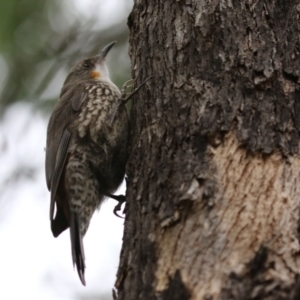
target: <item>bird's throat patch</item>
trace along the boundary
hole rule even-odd
[[[93,79],[97,78],[100,78],[101,75],[100,72],[96,71],[92,71],[90,74],[91,78],[95,78]]]

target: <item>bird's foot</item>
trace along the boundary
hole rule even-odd
[[[112,124],[114,120],[118,110],[121,105],[125,105],[140,89],[140,88],[144,86],[148,80],[152,78],[154,76],[150,76],[145,80],[143,81],[141,85],[140,85],[132,91],[132,89],[137,79],[131,79],[125,82],[122,89],[121,90],[121,96],[119,100],[116,104],[111,114],[110,121],[109,119],[110,125]],[[126,91],[130,88],[131,89],[130,92],[128,92]]]
[[[135,80],[131,79],[127,81],[123,84],[123,86],[121,90],[121,99],[126,99],[127,95],[131,93],[132,91],[132,90]]]
[[[113,211],[113,212],[117,217],[122,218],[124,218],[117,213],[121,210],[121,208],[123,203],[125,203],[126,199],[125,200],[125,195],[116,195],[108,194],[107,196],[117,201],[118,201],[118,203],[115,207]],[[124,214],[124,211],[123,212]]]
[[[125,97],[122,93],[121,102],[123,105],[127,103],[131,98],[133,96],[145,85],[147,81],[151,79],[154,76],[152,75],[145,80],[136,88],[132,91],[132,89],[128,96],[127,97],[127,92],[125,92]],[[127,81],[124,85],[125,85],[129,82],[131,83],[130,87],[132,88],[133,87],[135,83],[137,78],[136,79]]]

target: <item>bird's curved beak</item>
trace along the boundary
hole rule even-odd
[[[110,43],[103,48],[99,55],[100,60],[101,59],[104,59],[110,50],[114,45],[117,42],[115,41],[114,41]]]

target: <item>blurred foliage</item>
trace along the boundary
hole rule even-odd
[[[132,3],[126,0],[122,2],[128,9],[124,11],[124,16],[118,16],[111,26],[104,28],[96,24],[101,18],[101,10],[92,9],[88,16],[81,13],[72,1],[48,0],[0,0],[0,83],[0,111],[3,112],[8,105],[18,101],[31,101],[36,107],[46,109],[53,106],[54,102],[57,98],[65,76],[72,65],[81,59],[98,53],[104,45],[114,40],[118,42],[112,53],[114,59],[110,58],[109,63],[114,82],[119,86],[130,77],[129,60],[127,53],[128,30],[126,24],[126,19]]]
[[[78,61],[86,57],[97,54],[106,44],[114,40],[118,42],[108,56],[108,62],[113,81],[120,87],[130,78],[130,64],[127,47],[128,37],[127,18],[132,6],[132,0],[118,0],[116,12],[112,11],[111,16],[104,15],[104,9],[109,1],[103,0],[0,0],[0,117],[4,116],[0,121],[0,158],[7,167],[0,175],[0,200],[5,199],[5,192],[22,190],[26,194],[25,186],[31,181],[37,182],[41,176],[39,171],[44,167],[39,165],[39,156],[42,150],[37,145],[36,139],[41,137],[39,128],[40,120],[33,112],[32,107],[45,111],[49,113],[57,99],[64,80],[71,66]],[[87,293],[79,293],[75,299],[112,299],[111,295],[98,295],[96,291],[91,295]],[[14,103],[24,101],[33,105],[17,105],[13,107]],[[90,5],[87,10],[81,11],[83,4]],[[36,183],[36,195],[41,195],[39,188]],[[17,199],[13,197],[9,203],[13,203]],[[32,159],[37,152],[37,161]],[[43,139],[41,148],[45,143]],[[7,109],[11,105],[11,110]]]

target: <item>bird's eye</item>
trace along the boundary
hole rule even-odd
[[[83,67],[86,69],[90,68],[90,66],[91,66],[89,62],[84,62]]]

